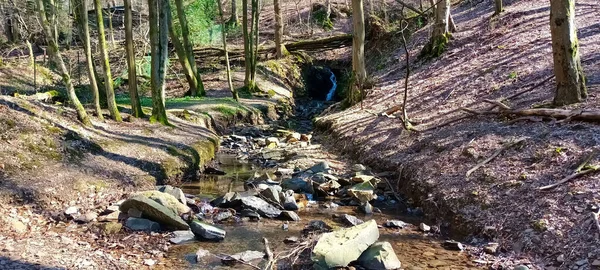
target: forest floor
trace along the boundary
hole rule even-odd
[[[549,3],[542,1],[505,1],[505,12],[493,18],[493,2],[478,3],[468,1],[453,7],[452,12],[459,31],[453,35],[446,53],[437,59],[424,61],[416,57],[429,38],[429,27],[417,31],[409,40],[411,68],[407,109],[409,116],[418,131],[410,132],[404,130],[398,118],[387,118],[380,113],[402,103],[406,54],[397,38],[377,41],[377,46],[367,46],[365,53],[370,67],[369,73],[378,82],[361,105],[323,117],[316,122],[334,134],[337,145],[344,144],[344,152],[381,170],[394,170],[398,176],[398,185],[401,192],[424,207],[431,220],[448,230],[472,236],[472,244],[488,239],[500,242],[503,252],[499,259],[490,262],[492,267],[506,263],[528,263],[531,267],[543,269],[589,269],[600,265],[600,228],[594,225],[600,203],[600,174],[593,173],[579,177],[548,191],[539,191],[539,187],[554,183],[574,173],[575,168],[599,146],[600,127],[594,123],[533,117],[516,119],[494,114],[478,116],[462,111],[462,107],[483,111],[490,109],[485,99],[500,100],[512,108],[540,107],[551,103],[554,91],[553,68],[549,26]],[[599,108],[600,69],[600,7],[596,1],[576,1],[576,19],[582,63],[586,74],[589,96],[586,102],[570,106],[569,109],[595,109]],[[506,145],[521,138],[525,140],[501,153],[469,176],[468,171]],[[597,165],[600,161],[596,155],[589,164]]]

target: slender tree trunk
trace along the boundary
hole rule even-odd
[[[168,16],[171,11],[163,9],[169,9],[168,0],[148,0],[150,29],[151,52],[152,56],[151,61],[151,85],[153,109],[152,112],[151,122],[158,122],[164,125],[169,125],[168,120],[166,115],[164,93],[164,84],[166,64],[166,59],[168,38]]]
[[[276,56],[277,58],[281,58],[284,56],[285,48],[282,42],[283,40],[283,19],[281,10],[280,3],[281,0],[274,0],[275,32],[275,38]]]
[[[494,0],[495,4],[495,11],[494,16],[499,15],[503,10],[503,5],[502,0]]]
[[[388,18],[387,3],[386,0],[381,0],[381,4],[383,15],[383,19],[385,23],[388,23],[389,19]]]
[[[70,102],[74,105],[79,119],[84,125],[89,126],[93,126],[83,106],[76,95],[71,79],[65,64],[62,58],[58,45],[54,39],[52,32],[50,23],[47,18],[46,14],[43,0],[36,0],[37,12],[43,29],[44,35],[48,44],[52,49],[50,50],[51,56],[54,60],[58,67],[58,71],[61,73],[62,79],[67,89]]]
[[[237,101],[239,101],[239,96],[236,89],[234,87],[232,82],[230,65],[229,61],[227,45],[226,38],[226,31],[224,31],[226,22],[224,18],[221,0],[217,0],[218,8],[221,21],[221,25],[223,29],[222,34],[222,38],[223,48],[225,53],[226,69],[227,78],[228,82],[228,86],[232,94],[232,97]]]
[[[191,42],[189,38],[189,31],[188,22],[186,17],[184,8],[182,0],[175,0],[176,7],[177,11],[177,15],[181,26],[182,32],[183,45],[185,56],[188,60],[190,66],[193,73],[193,79],[196,80],[195,84],[196,88],[191,91],[193,96],[205,96],[205,91],[203,83],[201,79],[201,75],[199,69],[196,64],[193,51],[193,47]],[[175,36],[174,34],[171,36]],[[192,85],[189,86],[192,87]]]
[[[112,119],[118,122],[122,121],[116,102],[109,60],[106,41],[105,36],[103,20],[102,11],[102,7],[101,0],[94,0],[95,9],[98,22],[98,26],[99,48],[102,59],[102,63],[104,74],[104,83],[106,94],[108,108],[110,115]]]
[[[365,28],[364,19],[364,12],[362,0],[352,0],[352,9],[353,31],[352,63],[352,67],[354,79],[350,93],[349,100],[350,104],[355,104],[364,97],[361,94],[362,89],[366,76],[366,69],[364,55]]]
[[[50,17],[50,21],[53,30],[52,35],[53,38],[57,44],[58,46],[58,24],[56,18],[57,11],[57,7],[55,4],[55,0],[47,0],[47,2],[48,10],[46,14]]]
[[[132,11],[131,0],[124,0],[125,16],[124,20],[125,26],[125,37],[127,58],[128,72],[128,88],[131,102],[132,116],[138,118],[140,118],[144,116],[141,105],[137,88],[137,76],[135,59],[134,42],[133,43]]]
[[[171,20],[169,27],[169,35],[171,36],[171,40],[173,44],[180,63],[182,67],[187,81],[190,88],[190,96],[197,96],[197,92],[198,88],[197,81],[195,77],[195,73],[193,72],[191,64],[188,59],[186,54],[185,49],[174,31],[173,27],[173,23]]]
[[[242,29],[244,41],[244,48],[245,60],[244,58],[245,66],[245,79],[244,84],[250,91],[250,82],[252,51],[252,47],[251,30],[248,29],[248,0],[242,0],[243,5],[242,10],[243,14],[242,15]],[[250,23],[250,26],[253,26],[253,23]]]
[[[107,13],[109,25],[109,34],[111,42],[110,47],[113,48],[114,48],[115,44],[114,34],[113,21],[112,21],[114,13],[113,14],[112,8],[114,8],[114,3],[113,1],[113,5],[108,4],[108,11]]]
[[[30,66],[33,67],[35,66],[35,57],[33,52],[32,45],[29,40],[30,39],[27,39],[25,40],[28,51],[29,57]]]
[[[252,57],[251,77],[252,85],[253,85],[252,89],[254,90],[255,86],[255,81],[257,61],[258,56],[259,42],[259,30],[260,8],[260,0],[253,0],[252,8],[253,10],[254,28],[253,33],[254,31],[254,49]]]
[[[551,30],[554,65],[554,70],[557,86],[553,104],[560,106],[580,102],[587,97],[587,91],[585,83],[585,78],[580,59],[578,38],[574,19],[575,15],[575,0],[551,0],[550,24]]]
[[[102,113],[100,105],[100,98],[98,85],[96,79],[94,72],[94,64],[92,60],[91,45],[90,38],[88,21],[87,4],[87,0],[77,0],[75,4],[76,5],[75,10],[76,10],[75,14],[80,14],[77,17],[77,23],[79,26],[79,34],[84,46],[84,50],[86,59],[86,64],[89,81],[89,86],[91,91],[93,95],[93,102],[96,114],[99,119],[102,120],[104,119]]]
[[[228,23],[230,25],[233,27],[235,27],[239,25],[239,20],[237,6],[237,1],[235,0],[231,0],[231,15],[229,20]]]

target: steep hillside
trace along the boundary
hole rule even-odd
[[[573,265],[587,269],[600,262],[599,228],[594,226],[592,214],[600,203],[599,173],[582,176],[548,191],[538,191],[539,187],[556,182],[572,173],[599,143],[600,126],[594,123],[533,117],[516,119],[489,115],[475,116],[460,109],[487,110],[490,106],[484,99],[499,100],[514,108],[526,108],[540,106],[551,102],[554,90],[549,22],[549,1],[504,1],[506,10],[501,16],[492,18],[493,1],[464,1],[451,9],[458,28],[446,52],[440,58],[427,61],[416,58],[429,36],[429,27],[417,31],[409,40],[412,75],[409,82],[408,113],[418,132],[406,132],[398,119],[380,115],[385,111],[402,103],[406,56],[399,40],[389,40],[364,52],[371,67],[369,71],[378,82],[362,104],[319,118],[317,123],[331,131],[338,145],[344,145],[344,151],[375,167],[397,172],[399,189],[413,201],[422,204],[429,216],[446,230],[474,236],[474,243],[498,241],[506,255],[519,254],[505,263],[502,259],[491,262],[495,265],[526,263],[545,269],[562,269]],[[595,0],[577,1],[576,16],[582,60],[590,96],[587,101],[571,108],[598,108],[600,84],[600,8]],[[503,151],[491,161],[467,176],[468,171],[503,147],[521,138],[526,140]],[[596,156],[591,165],[599,161]]]

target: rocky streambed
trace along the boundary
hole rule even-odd
[[[469,246],[440,237],[439,228],[424,223],[420,209],[407,207],[400,196],[394,192],[386,179],[362,165],[349,163],[329,152],[319,142],[320,138],[287,130],[280,127],[266,126],[237,126],[231,135],[222,137],[221,149],[215,160],[196,181],[185,183],[178,187],[162,186],[154,190],[134,194],[128,199],[109,207],[113,212],[99,218],[120,220],[129,231],[166,232],[170,242],[166,255],[166,263],[160,264],[167,268],[218,269],[239,268],[262,269],[269,263],[280,269],[326,269],[336,267],[353,267],[357,269],[469,269],[482,267],[482,262],[468,252]]]

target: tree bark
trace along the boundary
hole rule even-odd
[[[113,21],[112,23],[113,15],[112,9],[114,6],[114,1],[112,7],[109,3],[108,7],[108,11],[107,13],[109,25],[109,34],[111,42],[111,48],[114,48],[115,44],[114,34]]]
[[[231,14],[228,24],[234,27],[238,26],[239,24],[239,20],[237,6],[237,1],[235,0],[231,0]]]
[[[100,104],[100,97],[99,90],[94,71],[94,64],[92,60],[91,44],[90,39],[88,20],[87,5],[87,0],[77,0],[75,4],[77,10],[79,14],[77,23],[79,26],[80,37],[83,43],[86,60],[86,65],[88,76],[90,89],[93,95],[93,102],[95,110],[97,116],[100,120],[104,120]]]
[[[99,46],[100,54],[102,58],[102,65],[104,73],[104,83],[106,94],[108,108],[110,115],[112,119],[118,122],[122,121],[115,99],[114,89],[109,60],[106,41],[103,21],[101,0],[94,0],[95,9],[98,22],[98,30]]]
[[[153,108],[152,113],[151,122],[158,122],[164,125],[169,125],[165,108],[164,85],[168,39],[168,17],[170,12],[168,0],[148,0],[149,12],[151,51],[151,87]]]
[[[249,88],[250,80],[251,67],[252,49],[251,30],[248,29],[248,0],[242,0],[242,6],[243,4],[242,10],[243,14],[242,15],[242,29],[244,42],[245,68],[245,79],[244,83],[247,88]],[[251,27],[253,24],[251,22]]]
[[[192,96],[205,96],[205,91],[203,83],[201,79],[201,75],[198,68],[197,68],[193,52],[193,47],[191,42],[189,39],[189,31],[188,22],[186,17],[184,8],[182,0],[175,0],[177,12],[178,19],[180,23],[182,32],[183,47],[185,55],[188,60],[193,75],[192,77],[195,81],[195,88],[191,89]],[[176,36],[174,33],[170,35],[174,37]],[[192,84],[189,86],[192,87]]]
[[[169,33],[171,40],[173,44],[181,66],[182,66],[184,74],[190,88],[190,96],[197,96],[197,92],[198,88],[196,77],[188,58],[182,43],[181,42],[174,32],[173,23],[174,22],[170,21],[169,26]]]
[[[128,88],[131,102],[132,116],[137,118],[141,118],[145,115],[142,110],[138,92],[137,87],[137,76],[135,59],[134,42],[133,43],[132,11],[131,0],[124,0],[125,16],[125,37],[127,58],[128,72]]]
[[[252,9],[253,13],[254,25],[255,25],[253,30],[254,34],[254,43],[253,41],[254,50],[252,56],[251,78],[252,84],[251,82],[252,87],[251,90],[255,90],[255,82],[257,61],[257,57],[259,48],[259,31],[260,9],[260,0],[253,0],[252,3]]]
[[[363,4],[362,0],[352,0],[352,9],[353,31],[352,63],[352,67],[354,79],[349,97],[350,97],[349,101],[350,105],[355,104],[363,98],[361,95],[362,88],[366,77],[366,71],[364,55],[365,29]]]
[[[281,59],[284,55],[285,48],[282,43],[283,39],[283,19],[281,10],[280,3],[281,0],[274,0],[275,25],[275,35],[274,40],[275,38],[276,57]]]
[[[587,92],[584,73],[581,65],[578,40],[574,18],[575,14],[575,0],[551,0],[550,25],[552,40],[552,46],[554,65],[554,70],[557,86],[553,104],[560,106],[580,102],[587,97]]]
[[[503,10],[503,5],[502,0],[494,0],[495,4],[495,11],[494,16],[499,15]]]
[[[36,0],[37,11],[43,30],[46,41],[51,48],[50,53],[51,53],[50,57],[53,58],[57,65],[63,81],[67,89],[69,99],[75,108],[79,119],[85,126],[93,126],[83,106],[76,95],[70,76],[61,55],[58,45],[53,37],[50,23],[47,18],[43,0]]]
[[[451,20],[450,11],[450,0],[440,0],[435,7],[435,19],[432,31],[432,35],[429,42],[423,49],[421,53],[422,56],[437,57],[441,55],[447,48],[447,44],[451,36],[450,31],[450,24]]]
[[[221,21],[221,25],[223,29],[222,34],[222,41],[226,64],[226,73],[228,82],[228,86],[231,92],[234,99],[234,100],[239,101],[239,96],[236,89],[234,87],[232,82],[230,65],[229,60],[226,38],[225,23],[222,6],[221,0],[217,0],[218,8]]]

